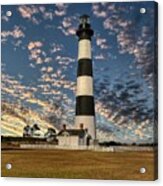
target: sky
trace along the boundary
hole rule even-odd
[[[57,125],[67,124],[73,127],[75,115],[75,98],[77,67],[78,40],[75,34],[79,23],[79,17],[84,14],[89,14],[91,25],[94,31],[94,35],[92,39],[92,47],[94,83],[94,90],[96,117],[96,125],[99,131],[103,131],[102,135],[109,136],[109,140],[125,142],[150,143],[154,142],[154,107],[154,75],[155,55],[154,51],[155,37],[155,6],[154,2],[139,2],[115,3],[103,3],[51,4],[23,5],[6,5],[2,6],[1,15],[1,22],[2,26],[1,30],[2,80],[2,100],[10,103],[14,103],[33,110],[40,114],[49,117],[54,115],[60,118]],[[142,7],[147,9],[144,14],[139,13]]]

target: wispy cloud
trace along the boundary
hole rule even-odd
[[[1,20],[5,22],[8,22],[10,19],[11,18],[2,12],[1,13]]]
[[[63,50],[64,46],[63,48],[63,44],[52,43],[51,46],[50,52],[52,53],[52,54],[57,52]]]
[[[101,53],[101,54],[94,55],[94,59],[97,60],[105,60],[107,58],[104,56],[105,55]]]

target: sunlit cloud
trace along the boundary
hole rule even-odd
[[[40,20],[39,20],[34,16],[39,13],[39,8],[38,10],[37,6],[33,5],[29,6],[24,5],[20,5],[18,8],[18,10],[23,18],[27,19],[28,20],[33,21],[31,22],[37,25],[40,23]]]
[[[46,72],[49,73],[53,71],[53,67],[42,67],[41,70],[42,72]]]
[[[27,47],[30,53],[29,58],[31,60],[35,61],[37,65],[44,63],[48,63],[52,61],[52,58],[47,56],[46,52],[43,49],[43,43],[40,41],[33,41],[29,42],[29,43]],[[32,67],[35,67],[33,66],[29,65]]]
[[[15,39],[24,38],[25,36],[24,32],[23,31],[20,27],[15,25],[13,29],[11,30],[2,30],[1,33],[2,43],[8,41],[6,40],[10,37],[13,37]]]
[[[34,41],[36,42],[30,42],[28,45],[28,49],[31,50],[35,48],[41,48],[43,45],[43,43],[39,41]]]

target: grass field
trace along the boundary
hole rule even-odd
[[[2,177],[32,177],[61,178],[82,179],[80,178],[91,179],[116,179],[145,180],[155,180],[154,167],[154,152],[104,152],[82,151],[60,150],[2,150]],[[141,167],[145,167],[147,171],[144,175],[138,172]],[[6,171],[6,166],[7,162],[12,164],[12,169]]]

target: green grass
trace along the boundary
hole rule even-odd
[[[61,150],[2,150],[2,177],[23,177],[60,178],[83,179],[81,178],[90,179],[116,179],[145,180],[155,180],[154,167],[154,152],[103,152],[83,151]],[[148,171],[144,174],[140,174],[139,171],[140,167],[145,167]],[[6,163],[12,163],[12,169],[7,171],[5,167]]]

